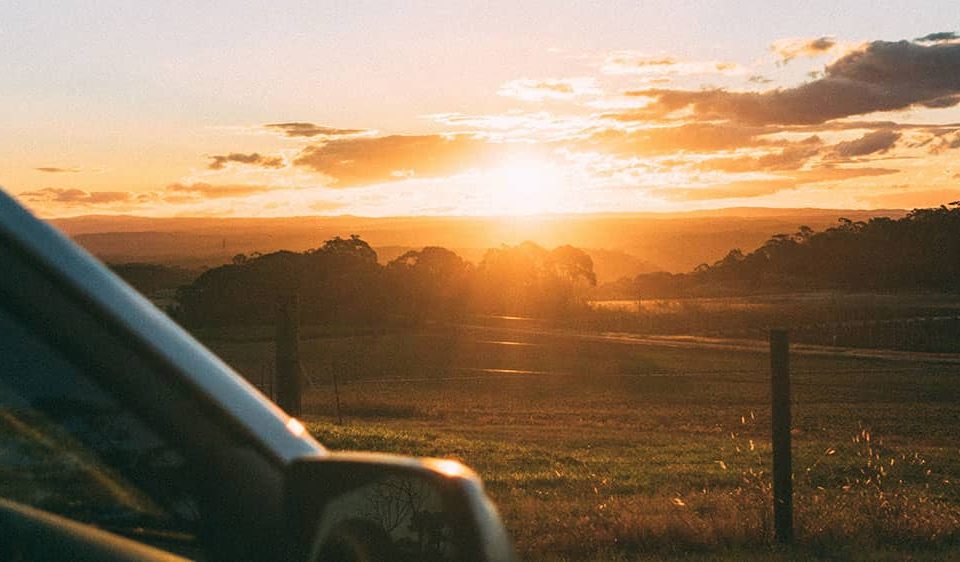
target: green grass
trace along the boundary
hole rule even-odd
[[[303,364],[313,383],[304,400],[308,427],[327,447],[457,458],[477,469],[501,510],[522,558],[534,560],[682,560],[948,559],[960,557],[960,367],[823,357],[793,357],[794,455],[798,540],[795,549],[782,550],[772,542],[769,483],[769,388],[766,357],[760,354],[671,349],[553,336],[517,336],[499,330],[437,329],[431,332],[308,339],[303,342]],[[209,340],[212,348],[254,379],[273,362],[270,341]],[[336,425],[332,373],[338,372],[344,425]],[[497,374],[476,368],[528,370],[533,374]],[[530,345],[503,345],[505,339]]]

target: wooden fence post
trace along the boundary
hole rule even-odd
[[[792,482],[790,388],[789,371],[789,348],[788,331],[781,329],[775,329],[770,332],[771,367],[772,383],[772,429],[773,463],[774,524],[776,541],[785,544],[793,542],[793,525]]]
[[[299,350],[299,300],[297,294],[292,292],[285,292],[278,297],[277,304],[275,341],[276,351],[276,366],[275,389],[278,405],[291,416],[298,418],[301,414],[301,385],[302,371]]]

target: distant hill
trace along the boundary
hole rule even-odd
[[[538,216],[534,217],[402,217],[372,218],[347,216],[331,217],[246,218],[152,218],[129,216],[83,216],[49,221],[100,258],[113,263],[134,262],[155,262],[193,268],[227,263],[235,254],[267,253],[282,249],[301,251],[320,246],[323,241],[338,235],[358,234],[381,253],[381,262],[401,254],[408,249],[432,245],[453,249],[467,260],[476,261],[487,248],[530,240],[548,248],[566,244],[588,249],[596,264],[597,273],[603,281],[657,269],[676,272],[687,271],[702,263],[712,263],[732,249],[755,250],[775,234],[794,232],[802,225],[819,230],[835,225],[840,216],[856,221],[882,216],[897,218],[907,213],[902,210],[868,210],[734,208],[683,213],[654,213]]]
[[[592,258],[598,284],[612,282],[625,277],[632,278],[641,274],[662,271],[662,267],[620,250],[594,249],[585,249],[586,253]]]

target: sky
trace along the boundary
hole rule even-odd
[[[0,186],[43,217],[123,213],[148,216],[441,215],[506,215],[689,210],[733,207],[910,208],[945,204],[960,198],[960,2],[775,1],[433,2],[344,1],[304,2],[52,2],[8,0],[0,4]]]

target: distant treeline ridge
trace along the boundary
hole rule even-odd
[[[625,278],[601,288],[603,298],[674,298],[707,296],[744,295],[832,290],[855,292],[931,292],[960,293],[960,201],[947,206],[915,210],[900,219],[882,217],[863,222],[841,218],[838,225],[820,232],[801,226],[796,233],[775,235],[753,252],[747,253],[735,248],[714,264],[702,264],[689,273],[673,274],[665,272],[642,274],[633,278]]]

